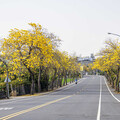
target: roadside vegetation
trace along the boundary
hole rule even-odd
[[[109,40],[105,42],[105,47],[102,49],[101,50],[98,55],[100,56],[95,60],[94,64],[93,69],[96,69],[100,73],[105,75],[108,81],[112,87],[113,88],[115,88],[115,91],[118,92],[119,92],[120,74],[120,43],[116,40]]]
[[[60,87],[67,84],[68,82],[72,82],[75,78],[80,77],[80,65],[77,61],[77,57],[68,55],[68,53],[64,51],[61,51],[58,49],[61,43],[61,40],[56,36],[52,33],[48,33],[45,29],[43,29],[41,25],[33,23],[29,23],[30,27],[31,25],[31,30],[25,30],[13,29],[9,32],[9,36],[8,37],[1,40],[1,47],[0,52],[1,50],[0,61],[0,91],[6,91],[6,83],[4,82],[7,75],[8,73],[8,76],[11,81],[9,84],[10,92],[11,95],[18,95],[31,94],[38,93],[42,91],[46,91],[51,90],[57,87]]]

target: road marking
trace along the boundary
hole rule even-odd
[[[75,86],[75,82],[72,83],[68,86],[64,86],[63,85],[64,89],[61,88],[63,91],[72,87]],[[82,82],[85,78],[80,78],[82,79],[78,80],[78,84]]]
[[[105,77],[104,76],[104,80],[106,85],[108,89],[108,90],[115,100],[116,99],[119,103],[120,101],[120,100],[114,96],[107,84]]]
[[[28,98],[23,97],[25,98],[22,97],[22,98],[15,99],[17,98],[11,99],[7,102],[8,101],[4,101],[4,103],[0,103],[0,105],[4,105],[16,102],[22,102],[24,100],[28,100],[33,99],[33,96],[28,96],[26,97]],[[45,95],[43,96],[38,96],[40,97],[42,97],[47,96]],[[38,97],[37,96],[34,96],[34,97]]]
[[[66,86],[62,89],[63,88],[57,89],[63,91],[64,91],[73,87],[77,85],[74,83],[70,84],[68,87]],[[53,95],[61,91],[55,91],[52,93],[50,94]],[[83,78],[82,80],[78,82],[78,84],[84,81]]]
[[[60,101],[71,97],[72,95],[71,96],[67,96],[59,99],[48,102],[44,104],[39,105],[28,109],[17,112],[3,117],[1,118],[0,119],[1,120],[6,120],[14,117],[28,112],[38,109],[51,104],[55,103]]]
[[[102,85],[101,76],[100,78],[100,89],[99,102],[98,111],[97,116],[97,120],[100,120],[101,106],[101,97],[102,89]]]
[[[9,107],[7,107],[5,108],[0,108],[0,110],[10,110],[14,108],[12,107],[7,108]]]
[[[64,89],[63,90],[63,91],[73,87],[77,85],[74,83],[71,85],[69,85],[71,86]],[[79,84],[85,80],[82,80],[77,83],[78,84]]]
[[[12,103],[16,102],[20,102],[24,100],[34,99],[32,98],[34,97],[38,97],[36,96],[27,96],[27,98],[25,97],[23,97],[11,99],[7,102],[6,100],[5,103],[0,103],[0,105],[3,105]],[[76,84],[72,83],[68,86],[64,86],[60,88],[56,89],[59,90],[63,89],[63,91],[72,87]],[[87,78],[81,78],[78,83],[78,84],[82,81],[84,81],[82,80]],[[53,94],[58,92],[60,91],[55,92],[57,91],[52,91],[51,94]],[[48,95],[46,94],[43,96],[42,95],[39,97],[43,97]],[[49,91],[48,93],[50,93]],[[70,87],[69,88],[69,86],[70,86]],[[28,99],[28,97],[29,97],[29,98]]]

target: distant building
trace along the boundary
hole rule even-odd
[[[93,54],[91,54],[90,58],[89,56],[85,57],[77,57],[77,61],[80,63],[82,64],[80,65],[87,65],[94,62],[95,60],[95,58]]]
[[[91,54],[90,58],[89,56],[85,57],[77,57],[77,60],[80,64],[81,62],[81,66],[85,66],[83,65],[87,66],[95,61],[95,58],[93,54]],[[93,71],[87,71],[83,69],[82,74],[81,72],[82,76],[85,75],[93,75],[94,74],[95,76],[96,72],[97,71],[91,70]]]

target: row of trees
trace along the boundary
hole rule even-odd
[[[8,73],[8,75],[11,80],[10,84],[11,92],[11,93],[16,94],[17,91],[19,95],[20,94],[24,94],[29,93],[33,94],[36,92],[40,92],[43,90],[55,89],[53,88],[68,84],[67,83],[67,79],[70,78],[70,82],[75,78],[79,76],[80,70],[80,64],[77,63],[77,60],[75,56],[71,56],[66,53],[68,52],[62,52],[58,50],[58,46],[60,45],[60,39],[53,34],[51,33],[45,32],[47,31],[43,29],[41,25],[33,23],[29,23],[29,25],[33,28],[30,30],[26,30],[12,29],[9,34],[9,36],[1,41],[1,53],[0,62],[1,60],[0,67],[0,89],[3,90],[5,89],[5,85],[4,80]]]
[[[113,88],[115,88],[115,91],[119,92],[119,88],[120,76],[120,43],[116,40],[107,40],[105,43],[106,45],[99,53],[98,55],[101,57],[98,57],[94,63],[93,69],[97,69],[104,73],[107,79],[112,87]]]

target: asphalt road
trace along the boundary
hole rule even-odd
[[[79,80],[77,85],[73,83],[57,90],[55,92],[51,92],[47,94],[42,96],[22,97],[6,100],[0,100],[0,120],[8,120],[6,119],[15,120],[120,120],[120,95],[114,93],[109,90],[109,87],[107,87],[105,78],[102,76],[87,76]]]

